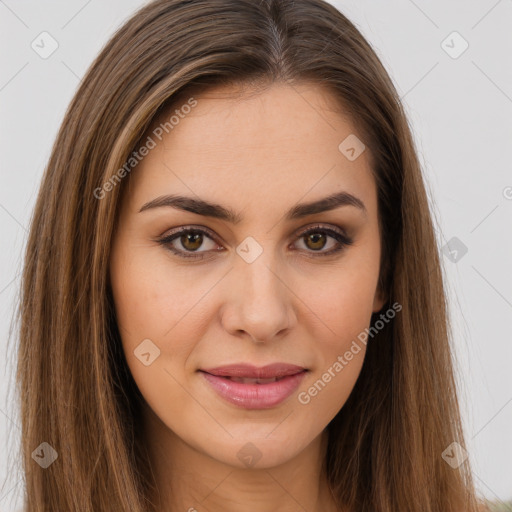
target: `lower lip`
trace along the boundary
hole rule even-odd
[[[265,384],[245,384],[233,381],[227,378],[216,376],[205,372],[201,372],[206,380],[219,395],[229,402],[245,409],[264,409],[273,407],[281,403],[295,391],[306,374],[306,370],[297,374],[291,375],[274,382]]]

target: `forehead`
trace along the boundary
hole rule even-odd
[[[343,189],[371,200],[374,184],[366,149],[356,160],[349,160],[340,149],[340,144],[350,137],[361,138],[350,118],[344,114],[341,103],[325,89],[313,84],[290,85],[276,84],[263,88],[241,88],[237,86],[225,86],[208,89],[199,93],[182,94],[173,104],[156,118],[143,138],[143,143],[149,137],[156,143],[130,176],[130,196],[138,196],[139,202],[162,193],[187,193],[221,201],[228,193],[234,201],[256,201],[263,206],[278,199],[279,194],[298,200],[306,195],[305,200]]]

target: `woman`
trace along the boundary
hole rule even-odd
[[[476,512],[478,505],[466,453],[454,381],[444,291],[432,219],[412,136],[396,90],[373,50],[351,22],[323,0],[158,0],[143,7],[111,39],[87,73],[66,114],[43,179],[32,222],[23,277],[18,378],[21,400],[23,462],[26,476],[26,511],[139,511],[204,510],[390,512]]]

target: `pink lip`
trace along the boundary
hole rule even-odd
[[[306,374],[307,370],[300,366],[281,363],[276,363],[259,368],[245,364],[234,364],[215,368],[200,370],[206,380],[219,395],[232,404],[248,409],[260,409],[271,408],[282,402],[295,391]],[[268,383],[245,383],[233,381],[229,377],[267,379],[276,377],[280,380]]]

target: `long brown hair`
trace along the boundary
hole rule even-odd
[[[108,272],[111,241],[116,224],[119,203],[132,171],[125,165],[155,117],[192,92],[223,84],[259,85],[312,83],[325,88],[339,100],[340,110],[351,118],[369,150],[378,191],[378,209],[383,251],[379,285],[390,301],[403,305],[400,314],[369,341],[364,366],[348,401],[328,426],[329,442],[326,466],[330,486],[338,503],[352,512],[476,512],[477,501],[468,461],[453,469],[441,456],[452,442],[464,445],[453,367],[445,292],[432,218],[411,131],[395,87],[371,46],[344,15],[322,0],[157,0],[143,7],[116,32],[89,69],[67,111],[46,168],[33,216],[26,250],[19,312],[20,330],[17,377],[22,427],[21,455],[26,484],[25,511],[154,511],[150,498],[154,485],[140,432],[139,411],[141,397],[124,360],[114,312]],[[30,456],[45,441],[59,453],[56,461],[44,470]]]

